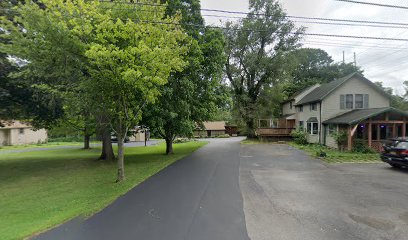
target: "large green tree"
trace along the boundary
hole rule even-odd
[[[362,73],[362,70],[351,63],[335,63],[330,55],[325,51],[321,49],[309,48],[301,48],[295,50],[289,55],[292,60],[287,69],[291,72],[291,76],[285,86],[284,90],[287,95],[290,96],[303,89],[317,83],[326,83],[336,78],[342,77],[354,72],[358,72]]]
[[[222,96],[221,92],[223,87],[220,85],[222,73],[222,67],[224,59],[224,44],[222,32],[209,28],[205,28],[203,20],[200,13],[200,5],[198,0],[169,0],[166,13],[171,16],[179,12],[182,14],[181,25],[189,35],[188,41],[190,42],[188,51],[184,59],[188,63],[182,72],[172,74],[168,79],[168,83],[160,88],[160,96],[158,102],[148,106],[144,114],[144,121],[152,130],[165,139],[166,143],[166,154],[173,154],[173,141],[176,136],[191,136],[197,124],[202,122],[211,118],[216,109],[218,103],[222,102]]]
[[[92,77],[89,83],[90,92],[101,97],[97,100],[105,105],[111,120],[112,130],[116,133],[118,141],[118,169],[117,182],[124,180],[124,140],[129,130],[139,123],[143,107],[150,103],[154,103],[159,95],[159,87],[167,83],[167,79],[171,73],[182,70],[185,64],[182,58],[189,44],[185,40],[185,35],[178,23],[178,17],[164,17],[165,11],[157,9],[152,10],[150,6],[144,6],[145,10],[137,13],[127,12],[125,16],[121,13],[128,5],[119,4],[120,6],[113,4],[109,7],[119,11],[106,12],[100,15],[100,21],[95,26],[95,36],[85,54],[91,61],[90,73]],[[96,17],[88,14],[89,19]],[[154,24],[160,21],[166,24]],[[137,22],[143,18],[143,23]],[[134,9],[130,5],[128,9]]]
[[[178,16],[172,17],[165,17],[165,10],[148,5],[139,6],[136,12],[127,0],[113,3],[106,2],[79,0],[43,0],[44,8],[30,2],[18,8],[20,16],[18,20],[21,24],[17,25],[10,23],[6,26],[10,33],[7,37],[13,41],[10,50],[22,59],[29,60],[27,70],[21,73],[30,76],[41,76],[43,83],[37,84],[40,89],[56,90],[63,92],[78,88],[86,93],[80,95],[92,101],[96,113],[101,112],[103,122],[118,135],[118,170],[117,181],[125,180],[124,169],[124,148],[123,143],[128,129],[138,124],[143,106],[156,100],[159,94],[158,87],[166,83],[170,73],[181,70],[185,64],[181,57],[187,49],[189,43],[185,41],[186,36],[178,24]],[[23,26],[24,31],[20,31],[19,26]],[[180,42],[186,44],[181,47]]]
[[[259,97],[266,87],[271,87],[284,80],[287,72],[285,67],[289,60],[288,53],[296,48],[303,29],[296,28],[292,22],[288,19],[279,2],[274,0],[249,0],[250,11],[246,18],[241,20],[237,24],[227,23],[225,33],[227,44],[226,50],[227,56],[227,60],[225,65],[226,75],[233,89],[234,100],[241,116],[246,123],[247,133],[249,137],[254,137],[256,111],[260,104]]]
[[[63,115],[62,102],[60,98],[54,94],[37,87],[33,86],[33,83],[39,80],[37,76],[18,75],[17,72],[21,72],[27,70],[27,64],[23,59],[14,57],[16,56],[8,51],[12,42],[9,34],[7,31],[9,26],[18,27],[20,23],[15,19],[20,14],[12,8],[18,5],[21,1],[14,0],[0,1],[0,92],[0,119],[31,119],[36,127],[46,127],[51,125]]]

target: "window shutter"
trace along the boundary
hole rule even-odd
[[[345,95],[341,94],[343,95],[340,95],[340,109],[345,109]]]
[[[369,95],[368,94],[364,94],[364,108],[367,109],[369,108]]]

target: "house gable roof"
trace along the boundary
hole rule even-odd
[[[337,79],[330,82],[322,85],[318,87],[301,99],[296,105],[301,105],[314,102],[318,102],[321,101],[339,87],[354,77],[358,77],[361,80],[365,82],[380,93],[389,98],[389,95],[385,92],[382,89],[372,82],[359,73],[355,72],[355,73],[350,74],[342,78]]]
[[[13,129],[28,128],[32,128],[31,124],[22,121],[16,120],[0,120],[0,129]]]
[[[205,130],[225,130],[225,121],[216,121],[212,122],[203,122],[203,123]]]
[[[387,108],[382,108],[362,109],[358,109],[352,110],[348,112],[338,116],[330,119],[323,122],[323,124],[345,124],[349,125],[356,124],[362,121],[380,114],[388,112],[393,112],[399,114],[403,116],[408,116],[408,113],[399,110],[391,107],[385,107]]]

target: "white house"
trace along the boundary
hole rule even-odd
[[[47,131],[43,129],[36,130],[28,123],[16,120],[11,120],[9,121],[0,121],[0,146],[13,145],[32,144],[37,143],[46,142],[48,138]]]
[[[326,84],[319,85],[315,85],[296,94],[282,104],[282,108],[283,118],[294,120],[294,124],[296,128],[303,128],[308,134],[308,141],[311,143],[320,143],[334,148],[338,146],[332,135],[336,132],[341,131],[347,131],[348,135],[348,149],[352,149],[352,140],[358,138],[367,141],[367,144],[371,147],[378,150],[381,148],[381,141],[391,138],[396,137],[406,136],[407,132],[406,126],[408,114],[397,109],[390,107],[390,96],[379,87],[359,73],[354,73],[345,77],[334,80]]]

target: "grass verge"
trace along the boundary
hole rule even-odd
[[[340,151],[316,144],[300,145],[293,142],[289,142],[288,144],[298,149],[303,150],[312,156],[320,159],[328,163],[376,163],[381,162],[379,154],[375,153],[368,153],[346,152],[340,152]],[[319,155],[320,151],[326,153],[327,157],[320,157]]]
[[[164,155],[165,145],[163,144],[157,146],[145,147],[126,148],[125,165],[126,181],[118,184],[114,183],[116,175],[116,163],[112,162],[107,163],[94,160],[100,155],[100,149],[85,150],[81,149],[61,149],[42,151],[4,154],[0,155],[0,218],[1,240],[21,239],[56,225],[80,215],[88,216],[100,210],[128,191],[135,186],[174,162],[186,156],[206,144],[205,142],[189,142],[174,145],[175,154],[168,156]]]

